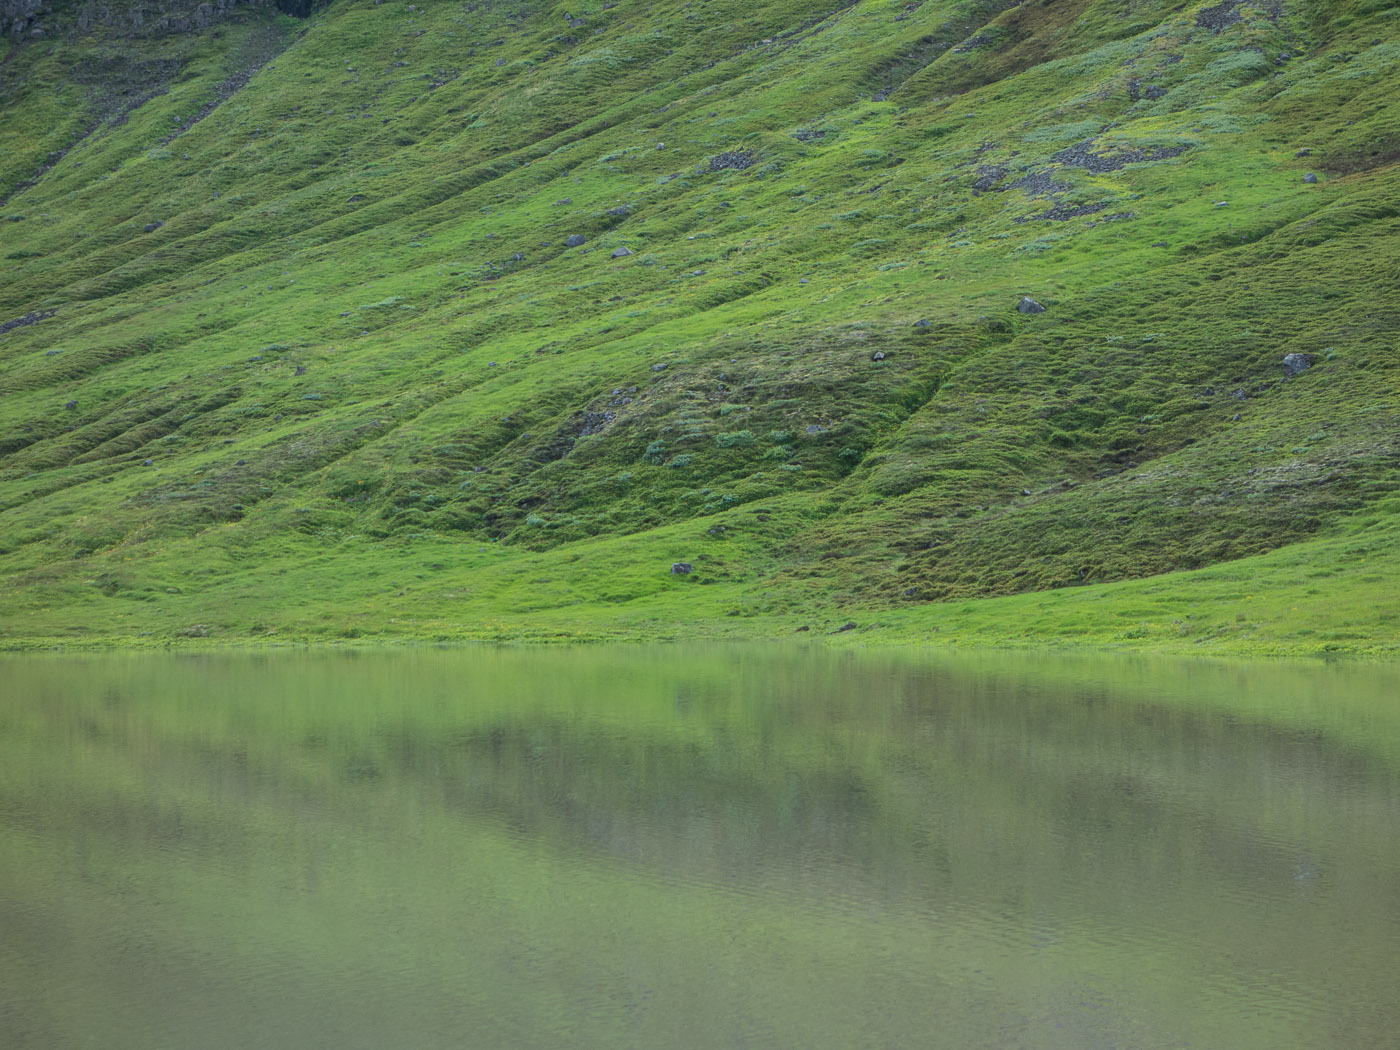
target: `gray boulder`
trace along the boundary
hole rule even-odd
[[[1289,353],[1282,360],[1281,364],[1284,371],[1285,377],[1292,377],[1300,374],[1311,367],[1311,358],[1307,355],[1296,353]]]
[[[1315,173],[1306,173],[1303,178],[1303,182],[1309,184],[1317,184],[1319,180]]]
[[[581,246],[586,243],[586,238],[580,234],[572,234],[565,241],[566,247],[573,248]]]
[[[1037,314],[1045,312],[1047,308],[1032,298],[1027,296],[1023,296],[1017,307],[1018,312],[1025,314]]]
[[[624,246],[617,249],[611,254],[611,258],[615,259],[629,256],[634,253],[628,248]]]
[[[671,574],[676,575],[689,575],[694,571],[694,567],[691,563],[677,562],[672,565],[671,570]]]

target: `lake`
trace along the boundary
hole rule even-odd
[[[1320,665],[681,646],[0,658],[0,1046],[115,1050],[293,1048],[932,1048],[1351,1049],[1396,1046],[1400,1003],[1400,668],[1382,665]]]

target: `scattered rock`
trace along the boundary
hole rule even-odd
[[[182,629],[177,632],[178,635],[184,637],[207,637],[210,632],[210,627],[205,624],[197,624]]]
[[[144,229],[145,233],[151,233],[164,226],[163,221],[157,221],[145,224]]]
[[[586,238],[580,234],[574,234],[567,237],[565,242],[566,247],[573,248],[581,246],[586,243]]]
[[[1213,206],[1217,208],[1228,206],[1229,201],[1223,200],[1215,202]]]
[[[817,424],[810,424],[805,428],[805,432],[810,435],[813,435],[825,432],[827,428],[825,428]]]
[[[992,44],[996,41],[990,34],[983,32],[968,38],[960,44],[952,49],[953,53],[968,53],[980,47]]]
[[[1303,182],[1309,184],[1315,184],[1319,182],[1317,175],[1314,173],[1306,173],[1303,178]]]
[[[556,201],[554,206],[562,206],[569,205],[573,203],[571,197],[566,197]]]
[[[1005,189],[1018,189],[1030,196],[1047,196],[1065,192],[1073,188],[1071,183],[1056,180],[1052,173],[1056,168],[1049,171],[1035,172],[1026,175],[1005,187]]]
[[[657,363],[652,365],[651,368],[653,372],[659,372],[663,371],[667,368],[667,364],[663,362],[664,363]]]
[[[810,279],[805,277],[799,279],[799,285],[805,285],[810,283]]]
[[[690,563],[678,562],[671,565],[671,574],[676,575],[690,575],[694,570],[694,566]]]
[[[795,633],[807,632],[810,631],[810,627],[806,624],[795,629]]]
[[[980,192],[992,191],[996,186],[1007,174],[1007,169],[998,165],[982,165],[977,168],[977,175],[972,184],[974,189]]]
[[[1311,358],[1307,355],[1296,353],[1288,353],[1282,360],[1281,364],[1284,371],[1285,377],[1293,377],[1309,369],[1312,363]]]
[[[623,204],[606,210],[606,214],[617,217],[625,217],[631,213],[630,206]]]
[[[857,629],[858,625],[854,622],[848,622],[839,628],[837,633],[844,632]]]
[[[872,354],[871,359],[872,361],[877,362],[884,361],[887,355],[882,351],[877,351]]]
[[[1107,152],[1096,152],[1094,139],[1086,139],[1054,154],[1050,159],[1064,166],[1082,168],[1092,173],[1099,174],[1117,171],[1129,164],[1151,162],[1173,158],[1191,149],[1186,145],[1162,147],[1147,149],[1113,149]]]
[[[66,410],[76,410],[78,406],[78,401],[75,399],[67,402],[64,406]]]
[[[751,151],[741,150],[723,152],[711,158],[708,163],[708,169],[711,173],[723,170],[744,170],[754,165],[757,161],[757,155]]]
[[[931,327],[931,322],[927,319],[921,319],[914,323],[914,328],[927,328]]]
[[[1197,14],[1196,25],[1217,32],[1241,20],[1242,16],[1237,9],[1241,4],[1242,0],[1224,0],[1224,2],[1202,10]]]
[[[624,246],[617,249],[611,254],[611,258],[615,259],[630,256],[634,253],[630,249]]]
[[[1019,216],[1014,219],[1018,224],[1032,221],[1050,221],[1061,222],[1101,212],[1108,206],[1106,202],[1094,202],[1079,205],[1067,204],[1058,204],[1044,212],[1026,216]],[[1099,221],[1110,221],[1135,218],[1135,212],[1124,212],[1110,215]]]
[[[302,365],[296,365],[294,375],[299,376],[306,374],[307,369]]]
[[[1046,312],[1047,308],[1032,298],[1027,296],[1023,296],[1017,307],[1018,312],[1025,314],[1037,314]]]
[[[1295,153],[1295,157],[1301,158],[1303,157],[1312,156],[1313,150],[1307,147],[1298,149]]]
[[[148,458],[143,461],[143,466],[153,466],[153,459]]]
[[[21,317],[0,324],[0,334],[7,332],[20,327],[31,325],[55,315],[57,309],[50,309],[42,311],[33,311]]]

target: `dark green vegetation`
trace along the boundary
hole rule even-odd
[[[79,7],[57,4],[0,55],[0,632],[9,645],[181,639],[614,636],[855,630],[1020,644],[1059,640],[1145,647],[1393,651],[1400,643],[1396,507],[1400,302],[1400,8],[1380,0],[1189,4],[1136,0],[997,2],[406,3],[338,0],[302,21],[258,7],[209,14],[89,24]],[[1288,353],[1312,366],[1286,376]]]

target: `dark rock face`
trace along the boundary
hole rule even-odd
[[[276,0],[276,6],[279,11],[297,18],[305,19],[309,16],[316,5],[310,0]]]
[[[671,565],[671,574],[676,575],[690,575],[694,570],[692,563],[679,562]]]
[[[312,11],[325,5],[330,0],[159,0],[155,3],[73,4],[51,0],[0,0],[0,34],[18,37],[40,38],[71,29],[86,33],[100,27],[121,36],[148,38],[197,31],[233,17],[240,7],[275,6],[279,11],[300,18],[307,18]]]
[[[1029,297],[1022,297],[1017,307],[1018,312],[1025,314],[1037,314],[1046,312],[1047,308],[1035,300]]]
[[[566,238],[565,245],[570,248],[579,247],[586,243],[586,239],[583,235],[577,234],[573,234]]]
[[[1300,374],[1311,367],[1311,358],[1307,355],[1296,353],[1288,353],[1281,362],[1285,377],[1292,377]]]
[[[41,12],[43,5],[42,0],[0,0],[0,32],[17,36],[21,35],[29,25]]]

